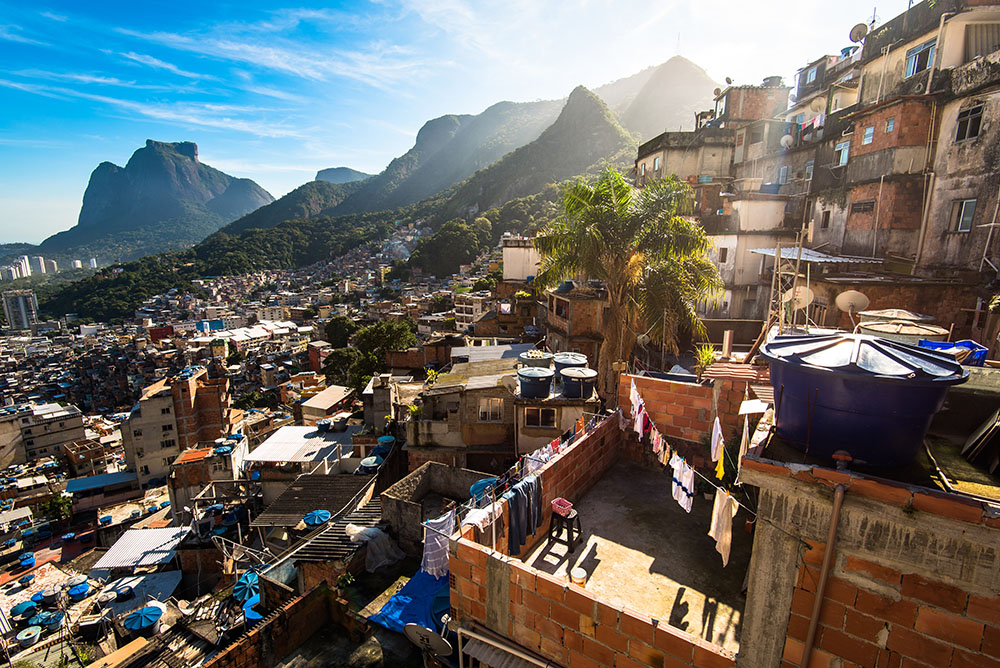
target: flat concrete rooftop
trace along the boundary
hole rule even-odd
[[[732,651],[738,650],[745,598],[742,589],[750,559],[752,537],[743,530],[747,514],[742,509],[733,520],[733,538],[729,564],[724,568],[713,539],[708,534],[714,500],[697,494],[690,515],[671,498],[671,469],[657,471],[620,460],[575,504],[584,530],[581,542],[571,556],[565,543],[543,540],[524,562],[534,568],[563,577],[577,565],[589,573],[585,588],[608,603],[628,607]]]

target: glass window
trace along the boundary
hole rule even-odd
[[[479,420],[483,422],[498,422],[502,420],[503,414],[503,398],[481,398],[479,402]]]
[[[806,76],[806,84],[811,83],[815,81],[817,77],[817,73],[818,67],[813,67],[808,70]]]
[[[550,427],[555,427],[555,409],[551,408],[531,408],[525,408],[525,426]]]
[[[654,171],[659,170],[659,157],[654,157],[653,169]]]
[[[752,144],[760,143],[763,139],[763,128],[759,127],[751,128],[750,135],[749,143]]]
[[[643,162],[640,167],[640,173],[641,175],[645,175],[646,168],[646,164]]]
[[[778,178],[778,182],[781,184],[786,184],[788,181],[788,166],[781,166],[779,169]]]
[[[846,140],[835,145],[835,153],[834,164],[838,166],[846,165],[848,159],[850,144],[850,140]]]
[[[874,211],[875,207],[875,200],[869,200],[865,201],[860,201],[851,204],[851,214],[860,213],[870,213]]]
[[[980,131],[984,105],[978,105],[959,112],[955,141],[961,141],[977,137]]]
[[[955,231],[962,232],[969,232],[972,228],[976,205],[976,199],[967,199],[963,200],[958,200],[953,203],[953,219],[955,222],[954,227]]]
[[[719,250],[719,264],[725,264],[727,260],[728,256],[728,247],[721,247]]]
[[[821,229],[828,229],[830,225],[831,213],[829,210],[825,210],[822,212],[821,225]]]
[[[808,160],[805,165],[805,180],[812,180],[813,176],[814,166],[814,160]]]
[[[894,117],[893,117],[886,120],[885,129],[885,133],[892,133],[894,130]]]
[[[905,76],[909,77],[926,70],[931,67],[934,57],[936,42],[935,38],[921,45],[908,50],[906,56],[906,71]]]
[[[874,138],[874,126],[869,126],[864,129],[863,136],[862,145],[867,145],[872,143]]]

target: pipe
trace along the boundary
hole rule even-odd
[[[875,208],[875,212],[873,236],[873,246],[872,257],[877,258],[877,236],[879,219],[881,204],[881,197],[883,189],[884,179],[884,173],[880,178],[880,183]]]
[[[845,486],[839,483],[834,490],[833,508],[827,537],[827,541],[812,612],[804,646],[800,668],[807,668],[815,641],[824,594],[835,549],[835,543],[840,516],[845,493]]]
[[[945,12],[940,16],[939,28],[934,47],[934,56],[930,67],[924,94],[929,94],[932,83],[934,73],[941,54],[941,48],[942,44],[944,24],[948,18],[954,14],[950,12]]]
[[[883,62],[882,71],[880,75],[879,84],[875,101],[875,105],[879,104],[881,97],[887,64],[888,55],[891,49],[891,45],[883,47]]]

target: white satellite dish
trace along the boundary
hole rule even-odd
[[[721,88],[717,87],[716,87],[713,92],[714,96],[718,96],[722,93]]]
[[[519,389],[519,383],[517,377],[513,375],[506,375],[500,378],[500,382],[502,386],[513,394],[517,394]]]
[[[814,300],[814,294],[812,290],[804,286],[800,285],[786,291],[782,297],[782,302],[791,304],[794,309],[805,309]]]
[[[638,345],[645,345],[649,343],[651,339],[648,334],[643,333],[636,336],[636,341]]]
[[[781,147],[786,149],[791,148],[794,143],[794,137],[790,134],[786,134],[781,137],[780,142]]]
[[[849,34],[849,37],[853,42],[858,43],[862,42],[870,30],[865,23],[859,23],[852,28]]]
[[[852,314],[865,310],[869,305],[869,298],[864,294],[855,290],[848,290],[839,294],[835,299],[835,304],[840,311]]]
[[[825,110],[826,104],[826,100],[822,97],[815,97],[810,103],[810,110],[814,112],[821,112]]]
[[[404,635],[414,644],[423,650],[430,652],[437,656],[450,656],[452,652],[452,646],[448,641],[436,632],[415,623],[407,623],[404,627]]]

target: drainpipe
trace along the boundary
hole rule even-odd
[[[925,95],[929,94],[932,83],[934,73],[940,58],[943,35],[944,24],[948,18],[954,14],[950,12],[945,12],[940,16],[939,28],[935,43],[935,51],[934,58],[931,64],[924,93]]]
[[[887,61],[891,46],[892,45],[883,47],[883,64],[878,86],[876,99],[874,103],[876,105],[880,103],[887,65]]]
[[[880,178],[880,183],[876,202],[873,237],[873,246],[872,257],[876,259],[877,255],[876,249],[877,247],[877,236],[879,219],[881,204],[881,198],[884,181],[884,174]]]
[[[839,483],[835,488],[832,513],[827,538],[826,548],[817,586],[813,608],[803,651],[800,668],[808,668],[815,640],[824,594],[835,549],[835,543],[841,510],[845,494],[845,486]]]

